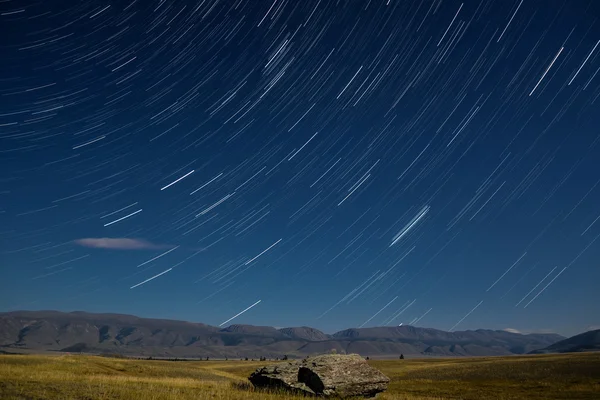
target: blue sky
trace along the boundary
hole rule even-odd
[[[246,310],[229,323],[280,326],[308,325],[330,332],[351,327],[410,324],[447,330],[511,328],[526,332],[554,331],[568,336],[599,325],[600,143],[600,32],[598,4],[588,1],[497,1],[367,2],[222,2],[40,3],[20,8],[12,3],[2,4],[0,23],[7,28],[1,43],[0,88],[0,310],[47,309],[126,313],[149,317],[183,319],[217,325]]]

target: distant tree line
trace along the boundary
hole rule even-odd
[[[137,360],[158,361],[169,361],[173,362],[194,361],[211,361],[209,356],[204,357],[192,358],[166,357],[154,357],[156,356],[140,357],[127,356],[120,354],[116,354],[107,353],[103,354],[100,354],[100,356],[110,358],[116,358]],[[261,356],[257,359],[245,357],[240,359],[240,361],[273,361],[288,360],[288,355],[285,355],[282,357],[269,358],[265,356]],[[225,357],[223,361],[229,361],[229,357]]]
[[[140,360],[144,360],[153,361],[151,360],[166,361],[178,362],[189,361],[210,361],[210,356],[195,358],[164,357],[155,357],[151,356],[147,357],[129,357],[121,354],[113,353],[106,353],[100,355],[103,357],[114,358],[129,359]],[[289,360],[288,355],[284,355],[280,358],[278,357],[272,358],[268,358],[265,356],[261,356],[256,360],[253,358],[243,357],[245,358],[240,358],[240,361],[261,361],[261,362],[268,361],[285,361]],[[336,349],[330,350],[330,354],[337,354]],[[399,359],[404,359],[404,355],[402,353],[399,357]],[[225,357],[223,361],[229,361],[229,357]],[[367,355],[366,360],[371,360]]]

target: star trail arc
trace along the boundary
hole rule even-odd
[[[600,303],[594,283],[600,276],[594,265],[600,232],[600,130],[600,79],[600,5],[593,0],[503,1],[293,1],[245,2],[236,0],[152,1],[122,3],[74,2],[60,6],[50,1],[19,5],[13,1],[0,3],[0,26],[5,27],[0,50],[0,200],[1,308],[10,309],[17,303],[68,309],[80,307],[176,317],[219,325],[225,319],[275,325],[316,324],[329,331],[355,326],[430,324],[441,329],[513,323],[528,329],[542,328],[556,308],[569,315],[569,324],[591,325],[599,307],[582,301],[581,292]],[[585,311],[576,316],[567,311],[579,307]],[[77,307],[67,300],[77,295]]]

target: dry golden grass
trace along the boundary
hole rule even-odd
[[[256,368],[266,362],[226,361],[210,361],[182,362],[134,360],[74,355],[49,356],[45,355],[0,355],[0,399],[57,400],[77,399],[82,400],[119,399],[143,400],[232,399],[276,400],[305,398],[284,393],[256,391],[247,383],[247,376]],[[389,390],[377,398],[390,400],[445,399],[600,399],[600,353],[589,354],[475,358],[392,360],[370,361],[371,365],[381,370],[391,378]]]

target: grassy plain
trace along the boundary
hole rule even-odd
[[[271,362],[233,361],[187,361],[183,362],[136,360],[77,355],[0,355],[0,399],[7,400],[23,399],[32,400],[98,400],[102,399],[153,400],[241,399],[262,400],[300,399],[304,397],[253,390],[247,383],[247,377],[255,368]],[[600,399],[600,353],[581,354],[439,359],[373,360],[368,362],[391,378],[389,390],[376,398],[384,400],[441,399]]]

